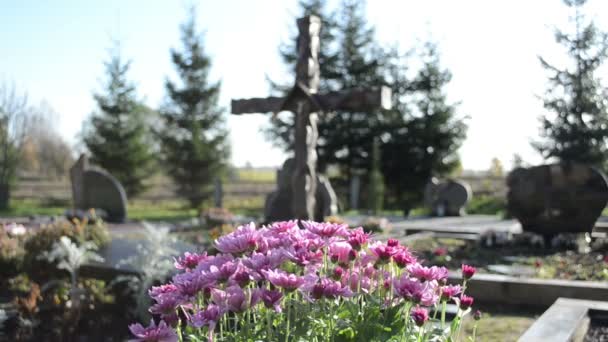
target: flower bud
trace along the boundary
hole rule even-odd
[[[423,326],[425,322],[429,319],[428,311],[426,309],[419,307],[417,307],[411,310],[411,316],[417,326],[419,327]]]
[[[482,315],[481,311],[480,310],[476,310],[473,315],[474,320],[479,321],[481,319]]]
[[[467,280],[473,277],[473,276],[476,272],[476,268],[472,266],[464,264],[463,263],[461,267],[462,271],[462,275],[465,280]]]
[[[463,294],[460,298],[460,307],[462,310],[466,310],[472,306],[474,301],[474,298]]]

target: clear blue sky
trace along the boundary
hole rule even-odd
[[[539,162],[541,158],[529,147],[529,140],[538,134],[538,116],[543,113],[542,104],[535,96],[543,94],[546,76],[537,59],[538,54],[558,63],[563,61],[563,50],[553,42],[552,27],[567,25],[568,13],[559,0],[460,0],[373,0],[367,4],[367,19],[376,27],[378,40],[384,44],[398,43],[406,50],[430,37],[439,42],[443,64],[453,72],[453,80],[448,90],[451,99],[461,101],[460,112],[469,116],[468,138],[460,152],[464,167],[468,169],[488,169],[492,157],[499,157],[507,166],[515,153],[520,153],[527,162]],[[120,39],[125,56],[133,60],[130,77],[138,84],[138,91],[150,106],[157,106],[163,98],[163,79],[173,72],[169,57],[169,47],[179,47],[179,25],[186,16],[187,1],[108,0],[104,1],[21,0],[0,2],[0,79],[9,79],[28,92],[32,102],[46,100],[59,114],[56,126],[67,140],[75,144],[83,122],[94,109],[92,95],[103,75],[103,63],[112,38]],[[199,25],[205,32],[205,45],[213,59],[213,77],[222,80],[221,104],[229,111],[229,99],[268,95],[266,75],[278,79],[291,77],[278,58],[277,46],[289,37],[297,7],[295,0],[203,0],[197,2]],[[233,164],[242,165],[249,161],[256,166],[273,166],[281,164],[285,156],[265,141],[259,130],[269,119],[263,115],[228,117],[233,149]],[[585,11],[605,30],[608,22],[608,0],[591,0]]]

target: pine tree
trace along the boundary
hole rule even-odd
[[[318,158],[321,170],[332,164],[339,167],[342,175],[347,184],[355,172],[366,174],[371,163],[371,156],[369,152],[372,148],[373,140],[382,133],[379,124],[382,120],[383,111],[378,110],[367,112],[344,112],[338,111],[324,114],[319,121],[319,129]],[[368,25],[365,16],[365,2],[360,0],[343,0],[340,11],[340,19],[337,26],[337,41],[338,51],[336,84],[339,89],[350,89],[358,87],[369,88],[382,86],[385,82],[382,76],[380,50],[376,44],[374,29]]]
[[[127,76],[131,63],[123,61],[119,48],[117,45],[110,53],[109,61],[105,62],[106,78],[102,93],[95,94],[94,98],[99,110],[93,114],[83,133],[83,140],[91,155],[92,162],[104,168],[117,178],[122,184],[129,197],[136,196],[146,189],[144,180],[149,176],[154,159],[150,146],[149,132],[145,123],[145,117],[149,112],[137,97],[135,85],[129,81]]]
[[[372,155],[372,161],[369,176],[369,187],[368,196],[369,208],[374,214],[378,214],[383,208],[385,187],[384,186],[384,179],[381,170],[381,162],[382,164],[380,145],[380,140],[377,138],[373,141],[371,157]]]
[[[608,41],[607,34],[599,31],[592,21],[585,25],[581,9],[587,0],[567,0],[563,3],[575,10],[574,23],[575,33],[569,33],[559,30],[555,32],[556,41],[565,47],[573,63],[568,67],[560,68],[552,65],[540,56],[541,65],[551,74],[544,100],[544,107],[556,117],[541,117],[541,140],[533,142],[533,146],[546,158],[555,158],[561,161],[573,161],[603,167],[607,158],[608,116],[607,105],[605,100],[608,95],[596,73],[608,55]]]
[[[406,212],[420,202],[424,186],[432,176],[442,176],[450,173],[460,165],[457,151],[466,136],[466,126],[456,112],[457,105],[447,101],[444,87],[450,82],[452,76],[448,69],[442,69],[436,45],[432,43],[426,43],[421,57],[423,65],[413,80],[406,86],[406,78],[393,61],[392,71],[394,83],[393,89],[396,94],[409,94],[412,101],[404,102],[399,95],[395,100],[394,112],[401,116],[400,120],[394,119],[389,140],[384,148],[383,171],[388,189],[392,190],[390,195]]]
[[[205,54],[202,39],[197,31],[195,17],[196,11],[191,9],[189,18],[182,26],[182,51],[171,50],[172,60],[182,84],[167,79],[166,84],[168,100],[160,111],[163,125],[159,132],[163,159],[169,175],[178,186],[178,194],[185,197],[192,207],[197,207],[210,197],[213,181],[225,170],[229,154],[229,148],[223,110],[218,105],[220,82],[212,82],[208,80],[212,60]]]

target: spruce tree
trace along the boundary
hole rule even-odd
[[[381,148],[380,141],[377,137],[373,142],[371,155],[372,161],[369,176],[368,196],[369,208],[372,213],[377,214],[381,212],[383,208],[385,187],[384,184],[384,178],[381,169],[382,160],[380,146]]]
[[[571,65],[561,68],[553,65],[540,56],[542,67],[550,73],[549,82],[544,98],[544,106],[554,117],[541,117],[541,140],[533,142],[533,146],[546,158],[554,158],[561,161],[579,162],[597,166],[604,166],[607,158],[608,116],[606,100],[608,93],[597,76],[596,72],[608,55],[608,41],[606,33],[602,32],[591,22],[585,24],[581,8],[587,0],[567,0],[563,3],[575,10],[574,21],[574,33],[556,30],[555,35],[556,41],[564,46],[572,62]]]
[[[390,138],[384,149],[383,171],[388,189],[392,189],[391,197],[407,212],[420,202],[425,185],[432,176],[443,176],[453,171],[460,164],[457,152],[466,135],[466,126],[461,118],[457,114],[457,104],[451,103],[447,100],[444,87],[450,82],[452,76],[449,70],[441,68],[439,55],[435,43],[426,43],[421,57],[423,65],[408,86],[404,87],[404,75],[395,67],[393,71],[396,81],[393,88],[397,93],[410,94],[411,101],[406,102],[396,97],[395,111],[401,116],[401,122],[395,119],[393,129],[389,130]]]
[[[150,139],[149,132],[145,123],[145,117],[149,112],[137,97],[135,86],[127,77],[130,66],[130,61],[123,61],[119,48],[117,45],[110,53],[109,60],[105,63],[106,79],[101,93],[94,94],[98,109],[91,117],[83,133],[83,140],[91,155],[92,162],[107,170],[119,180],[130,198],[137,195],[146,189],[145,179],[150,175],[154,157],[150,147]]]
[[[172,60],[181,82],[176,82],[169,79],[166,82],[167,100],[160,110],[162,125],[159,134],[163,159],[169,175],[178,186],[178,195],[185,197],[192,207],[199,207],[212,193],[211,187],[215,178],[225,170],[229,154],[229,148],[223,110],[218,105],[220,82],[209,82],[211,63],[209,56],[205,54],[202,37],[197,31],[195,17],[196,13],[193,7],[190,12],[188,20],[181,27],[182,51],[171,50]]]

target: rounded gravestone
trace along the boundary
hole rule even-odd
[[[573,232],[591,232],[597,220],[608,202],[608,184],[605,177],[599,170],[586,165],[574,163],[555,163],[557,164],[542,165],[529,168],[517,168],[510,173],[507,178],[508,193],[507,198],[507,206],[510,214],[519,220],[524,230],[550,237],[560,233]]]
[[[89,169],[84,172],[83,178],[84,186],[84,200],[86,208],[103,209],[107,214],[107,221],[112,222],[125,222],[127,214],[127,200],[125,192],[121,184],[110,174],[100,169]]]
[[[466,205],[472,197],[472,192],[470,187],[467,183],[456,180],[439,181],[433,177],[425,187],[424,194],[425,203],[427,207],[431,208],[432,215],[437,216],[461,216],[465,214],[464,210]]]
[[[284,163],[281,169],[277,173],[277,190],[267,195],[264,210],[266,222],[290,220],[294,219],[293,208],[293,193],[291,179],[295,165],[295,160],[289,157]],[[315,203],[314,220],[323,221],[326,216],[331,216],[337,214],[338,208],[337,197],[329,181],[325,176],[317,175],[317,187],[315,197]]]

